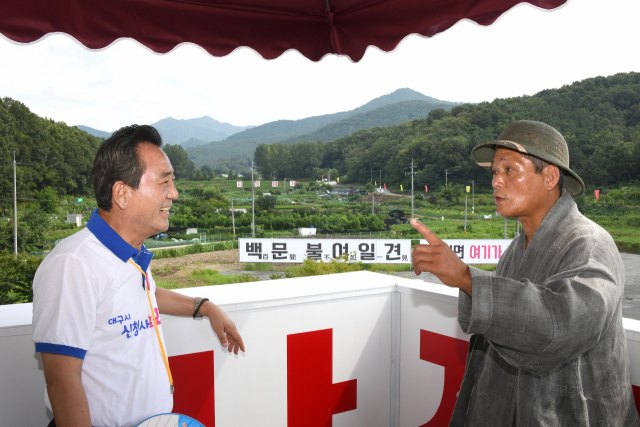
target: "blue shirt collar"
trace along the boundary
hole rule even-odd
[[[92,232],[99,241],[120,259],[125,263],[131,258],[141,267],[143,271],[147,270],[154,253],[149,252],[143,244],[140,251],[129,244],[98,214],[98,209],[95,209],[92,214],[87,224],[87,228]]]

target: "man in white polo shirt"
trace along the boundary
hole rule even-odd
[[[155,286],[149,267],[152,255],[142,244],[145,239],[168,228],[169,211],[178,194],[173,183],[173,170],[167,157],[161,149],[162,139],[156,130],[149,126],[130,126],[119,130],[101,145],[94,161],[92,176],[98,207],[93,213],[85,229],[62,241],[44,260],[37,272],[33,283],[34,295],[33,338],[42,357],[46,382],[45,403],[55,416],[49,426],[134,426],[151,415],[171,412],[173,386],[165,348],[160,314],[207,316],[222,344],[231,352],[245,351],[244,345],[235,325],[222,310],[206,299],[189,297]]]

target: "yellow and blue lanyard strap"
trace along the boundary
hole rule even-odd
[[[128,260],[143,274],[143,278],[146,282],[146,286],[145,286],[151,312],[152,319],[156,332],[160,348],[163,358],[169,379],[170,385],[170,391],[172,395],[174,391],[174,384],[171,372],[168,361],[161,338],[159,332],[158,325],[156,321],[155,313],[153,307],[150,296],[149,286],[149,282],[147,274],[131,259]]]

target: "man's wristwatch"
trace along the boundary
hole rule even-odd
[[[196,297],[194,304],[194,309],[193,318],[199,317],[203,317],[199,312],[200,309],[203,304],[210,299],[206,298]]]

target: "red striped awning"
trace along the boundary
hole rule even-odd
[[[375,46],[384,51],[393,50],[403,38],[410,34],[432,36],[449,28],[461,19],[468,19],[482,25],[490,25],[503,13],[522,1],[516,0],[237,0],[226,3],[214,0],[7,0],[0,7],[0,33],[15,42],[26,43],[35,41],[48,34],[59,32],[68,34],[90,49],[104,48],[119,38],[132,38],[158,53],[167,53],[181,43],[198,44],[213,56],[225,56],[237,48],[244,46],[252,48],[266,59],[272,59],[291,49],[295,49],[311,60],[317,61],[327,54],[346,55],[356,62],[362,58],[368,46]],[[552,9],[564,4],[567,0],[528,0],[527,3],[546,9]]]

